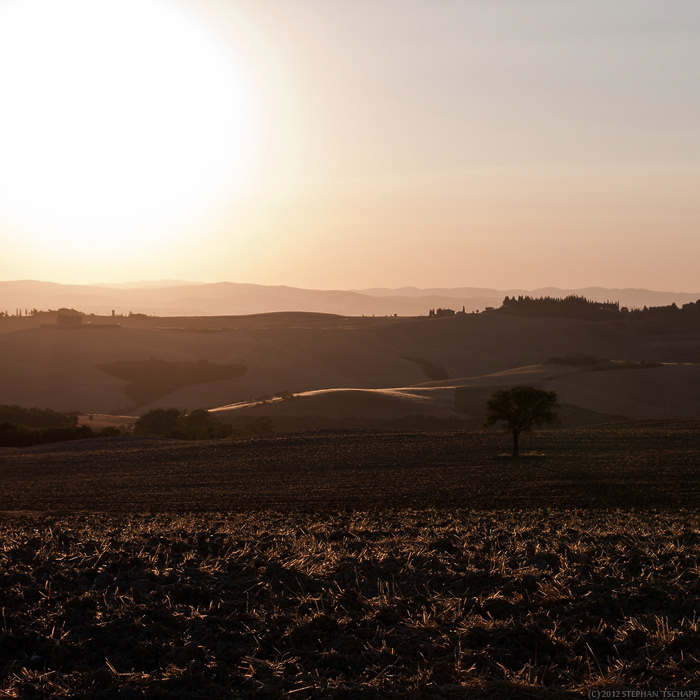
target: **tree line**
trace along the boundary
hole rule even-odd
[[[161,408],[150,411],[141,416],[134,425],[134,435],[150,437],[161,437],[186,440],[201,440],[220,439],[232,437],[240,437],[270,433],[274,430],[272,422],[268,417],[261,417],[250,420],[240,425],[234,425],[223,421],[205,409],[197,409],[190,412],[178,410],[174,408],[166,409]]]
[[[675,302],[665,306],[645,306],[641,309],[629,309],[620,305],[619,301],[598,302],[579,295],[569,295],[565,297],[531,297],[527,295],[506,296],[501,307],[495,310],[497,312],[523,316],[607,319],[625,319],[643,321],[653,321],[678,320],[697,321],[700,317],[700,300],[683,304],[680,308]]]
[[[520,315],[545,316],[587,317],[612,317],[618,315],[621,311],[619,303],[611,301],[601,302],[594,301],[578,295],[569,295],[565,297],[556,297],[546,296],[537,298],[526,295],[520,295],[516,297],[505,296],[502,306],[497,311],[511,314]]]
[[[26,447],[75,440],[132,435],[151,437],[162,437],[185,440],[203,440],[260,435],[273,432],[275,427],[269,417],[261,417],[247,420],[235,425],[223,421],[205,409],[197,409],[189,412],[176,409],[157,409],[147,412],[138,419],[132,431],[124,427],[108,426],[97,430],[88,425],[79,425],[78,413],[54,411],[50,409],[26,408],[15,405],[0,405],[0,447]]]

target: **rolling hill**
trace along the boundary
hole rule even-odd
[[[595,367],[573,371],[568,367],[546,364],[539,364],[485,375],[400,388],[382,389],[338,388],[300,393],[292,398],[274,398],[263,401],[250,401],[212,409],[221,417],[232,419],[270,417],[277,425],[309,428],[342,425],[368,426],[394,423],[398,426],[421,425],[420,417],[425,418],[424,424],[439,427],[439,422],[450,421],[465,428],[474,429],[484,425],[486,400],[496,390],[519,384],[528,384],[557,392],[562,409],[559,414],[564,427],[633,419],[671,418],[676,419],[697,418],[700,413],[700,365],[668,364],[652,367],[600,369]]]
[[[557,318],[525,318],[494,313],[464,314],[441,318],[378,318],[301,313],[233,317],[163,318],[136,316],[119,319],[92,317],[80,326],[62,327],[54,323],[0,333],[0,402],[90,413],[140,414],[157,407],[210,408],[229,418],[264,415],[282,424],[310,425],[299,418],[315,416],[327,421],[384,424],[421,415],[432,421],[453,421],[464,427],[482,424],[484,400],[496,387],[528,382],[558,392],[567,425],[598,422],[619,418],[690,418],[699,416],[700,365],[684,362],[700,354],[700,333],[644,334],[620,321],[587,321]],[[643,365],[616,365],[620,369],[544,364],[549,358],[585,355],[631,362],[668,363],[658,367]],[[293,399],[269,400],[284,391],[295,395]]]

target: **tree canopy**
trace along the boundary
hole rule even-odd
[[[597,302],[578,295],[569,295],[563,298],[547,296],[536,298],[521,295],[512,297],[506,296],[499,311],[510,314],[530,316],[557,316],[575,318],[614,318],[620,314],[620,307],[619,302],[608,301],[604,302]]]
[[[552,391],[541,390],[528,385],[521,385],[508,389],[500,390],[494,393],[488,401],[486,407],[486,426],[502,423],[504,428],[512,433],[513,441],[513,456],[517,457],[519,453],[519,436],[523,431],[528,432],[534,427],[558,421],[557,411],[559,407],[557,394]]]

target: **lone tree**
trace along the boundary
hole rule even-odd
[[[534,427],[558,421],[557,411],[560,407],[558,403],[558,398],[556,392],[541,390],[525,384],[511,388],[495,392],[486,404],[486,427],[502,422],[504,428],[510,431],[513,437],[513,457],[519,457],[519,434],[524,431],[528,432]]]

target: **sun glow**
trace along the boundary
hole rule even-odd
[[[261,139],[259,104],[250,72],[211,18],[191,4],[174,0],[5,0],[0,6],[0,195],[0,236],[9,231],[45,248],[74,252],[87,245],[100,247],[106,252],[136,242],[154,249],[184,230],[190,231],[240,194],[257,161]]]

